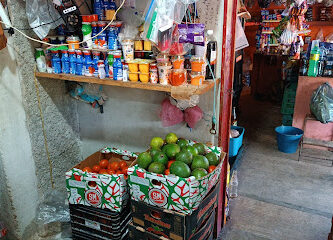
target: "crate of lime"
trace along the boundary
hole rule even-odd
[[[169,133],[164,140],[156,137],[151,140],[151,148],[147,151],[140,154],[137,159],[136,164],[128,169],[128,182],[130,190],[131,198],[136,201],[141,201],[149,205],[156,206],[186,214],[192,214],[199,206],[201,202],[208,193],[218,182],[222,167],[223,161],[226,155],[219,147],[209,146],[189,140],[184,139],[180,139],[173,133]]]
[[[130,227],[130,236],[136,234],[131,234],[137,230],[133,230],[139,228],[148,235],[150,240],[152,236],[164,237],[162,238],[166,239],[182,240],[189,239],[193,240],[200,239],[207,239],[202,236],[211,236],[211,232],[213,232],[214,226],[214,217],[212,216],[215,212],[217,206],[219,189],[220,184],[218,183],[208,194],[199,205],[198,209],[194,211],[191,215],[169,210],[155,206],[148,205],[142,202],[131,200],[131,205],[133,222]],[[134,237],[129,239],[142,239],[140,238]]]
[[[66,173],[66,185],[69,204],[73,204],[89,206],[97,208],[108,209],[115,212],[121,212],[126,205],[129,199],[129,192],[127,182],[127,171],[128,167],[132,166],[137,156],[136,154],[128,151],[115,148],[106,147],[90,156],[75,166]]]

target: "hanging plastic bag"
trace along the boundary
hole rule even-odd
[[[330,84],[326,82],[316,89],[312,95],[311,99],[310,108],[316,119],[323,123],[333,122],[333,89],[331,85],[330,87]]]
[[[320,29],[316,36],[316,40],[320,40],[318,41],[322,42],[324,41],[323,29],[321,27]]]
[[[40,39],[44,39],[47,35],[49,33],[50,29],[53,29],[62,24],[64,24],[64,22],[57,10],[54,7],[52,3],[47,0],[26,0],[26,12],[28,20],[30,26],[34,31]]]
[[[160,113],[160,118],[162,122],[163,127],[167,127],[175,125],[180,123],[184,121],[184,115],[182,111],[170,102],[169,98],[167,98],[163,100],[162,105],[162,109]]]
[[[249,44],[246,37],[244,30],[242,26],[239,18],[237,18],[236,26],[236,30],[235,51],[236,51],[240,50],[249,46]]]

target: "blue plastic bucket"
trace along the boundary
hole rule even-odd
[[[304,133],[301,129],[290,126],[280,126],[275,128],[275,130],[277,134],[277,138],[278,150],[285,153],[295,153],[299,144],[300,140]]]
[[[240,148],[241,148],[243,140],[243,138],[245,130],[243,127],[233,126],[231,126],[231,129],[234,129],[239,131],[240,134],[241,135],[236,138],[230,138],[229,151],[229,157],[233,157],[237,155]]]

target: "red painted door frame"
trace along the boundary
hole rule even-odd
[[[235,38],[237,11],[237,0],[224,0],[223,24],[222,51],[221,78],[220,100],[219,123],[219,136],[218,143],[220,147],[222,147],[227,154],[229,150],[229,141],[231,117],[232,103],[233,83],[235,51]],[[228,155],[223,164],[222,171],[220,176],[221,186],[218,205],[217,228],[217,233],[219,234],[223,226],[225,208],[226,186],[227,169]]]

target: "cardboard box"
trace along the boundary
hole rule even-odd
[[[101,159],[108,159],[110,162],[124,160],[127,162],[128,166],[131,166],[138,156],[134,153],[114,148],[105,148],[100,151],[93,154],[74,167],[66,173],[66,184],[68,195],[69,204],[79,204],[83,205],[109,209],[113,211],[120,212],[126,204],[129,198],[129,195],[127,183],[123,174],[117,175],[102,174],[83,172],[82,169],[86,167],[91,167],[94,165],[98,164]]]
[[[187,238],[186,240],[211,240],[212,238],[215,220],[215,210],[211,212],[211,213],[206,221],[200,228],[191,238]],[[149,232],[145,230],[141,227],[139,226],[135,226],[131,223],[129,226],[129,239],[132,240],[164,240],[171,239],[166,237],[156,235],[156,234]],[[172,239],[176,240],[180,240],[183,238],[172,238]]]
[[[154,206],[148,205],[142,202],[132,200],[131,203],[132,214],[133,220],[133,224],[142,228],[146,231],[171,239],[179,240],[183,240],[192,239],[193,235],[211,214],[216,209],[218,202],[218,196],[220,188],[220,184],[217,184],[209,193],[203,200],[200,204],[197,210],[190,215],[186,215],[186,214],[168,210]]]
[[[70,208],[71,226],[73,231],[73,235],[74,239],[90,239],[124,239],[128,232],[128,225],[131,220],[130,208],[129,203],[120,213],[112,211],[108,209],[101,209],[87,206],[70,204],[69,206]],[[83,235],[86,238],[82,238]]]
[[[188,178],[183,178],[172,175],[155,174],[155,173],[148,172],[136,165],[128,169],[128,173],[129,177],[128,182],[130,189],[131,199],[138,201],[142,201],[148,204],[188,214],[192,214],[193,211],[197,209],[200,203],[210,190],[218,181],[221,173],[222,165],[226,155],[219,147],[206,147],[206,152],[214,152],[219,156],[220,162],[214,171],[201,179],[197,180],[192,176]]]

